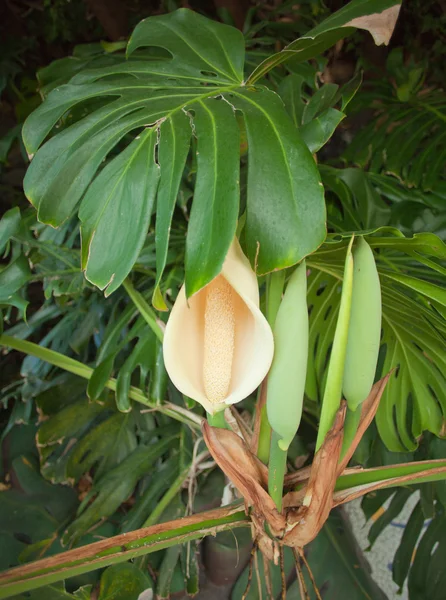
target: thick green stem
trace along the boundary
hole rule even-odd
[[[361,416],[361,405],[355,410],[357,411],[352,411],[347,408],[345,421],[344,424],[343,443],[340,457],[340,461],[342,461],[352,442],[354,438],[357,431]]]
[[[35,343],[4,335],[0,335],[0,346],[5,346],[24,353],[30,355],[34,356],[66,371],[70,372],[83,378],[89,380],[93,373],[93,369],[76,360],[57,352],[43,347]],[[181,407],[168,403],[154,407],[152,405],[141,389],[131,386],[129,393],[129,398],[150,407],[153,410],[160,412],[188,425],[195,427],[200,427],[202,419],[197,415]],[[116,379],[110,378],[104,386],[111,390],[116,392]]]
[[[277,314],[281,303],[285,279],[285,270],[282,270],[271,273],[267,278],[266,317],[272,329],[273,329]]]
[[[347,251],[345,262],[343,283],[339,311],[330,358],[321,410],[316,446],[316,452],[320,448],[333,424],[335,416],[339,408],[342,394],[343,377],[348,335],[350,316],[352,294],[353,274],[353,259],[351,251],[354,236],[352,236]]]
[[[282,509],[283,488],[284,478],[286,472],[287,452],[281,449],[278,444],[280,436],[273,431],[271,438],[271,443],[270,456],[268,468],[269,473],[268,488],[270,496],[274,501],[280,513]]]
[[[273,329],[282,298],[285,279],[285,270],[281,270],[272,273],[267,276],[266,307],[266,317],[272,329]],[[257,408],[260,412],[260,424],[257,454],[261,461],[268,465],[270,449],[272,430],[267,417],[266,400],[267,390],[261,388],[257,402]],[[267,381],[264,381],[262,385],[267,387]]]
[[[224,411],[220,411],[212,415],[209,413],[207,413],[207,419],[209,424],[213,427],[215,427],[225,429],[229,429],[229,427],[227,423],[225,418]]]
[[[257,456],[264,464],[268,464],[270,453],[271,438],[272,430],[267,417],[267,410],[266,404],[260,408],[260,426],[258,442]]]

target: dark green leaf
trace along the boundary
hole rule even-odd
[[[389,505],[382,514],[372,525],[368,534],[368,539],[370,543],[371,548],[380,534],[400,513],[403,509],[409,497],[413,494],[413,490],[410,488],[401,488],[396,491]]]
[[[157,132],[155,128],[147,128],[116,158],[108,164],[90,187],[80,207],[79,216],[82,223],[82,266],[88,279],[109,295],[118,288],[130,271],[143,245],[146,236],[158,186],[159,169],[155,161],[155,146],[157,139]]]
[[[129,427],[130,415],[118,413],[105,420],[89,431],[81,438],[70,453],[67,465],[67,476],[76,481],[85,473],[99,461],[108,463],[109,468],[116,465],[133,451],[136,446],[136,439],[134,429]]]
[[[302,86],[305,81],[303,77],[293,73],[284,78],[279,85],[278,92],[282,99],[289,115],[292,119],[296,128],[300,127],[305,106],[302,95]]]
[[[256,265],[258,274],[264,274],[275,269],[288,267],[295,264],[321,244],[325,236],[325,209],[322,186],[314,160],[284,111],[279,98],[269,90],[257,91],[247,90],[227,95],[229,100],[235,107],[243,112],[247,129],[249,150],[248,161],[248,186],[246,238],[250,260]]]
[[[392,570],[393,580],[399,585],[401,590],[408,575],[416,545],[424,524],[424,517],[420,503],[417,503],[410,516],[403,533],[400,544],[395,554],[392,566]]]
[[[155,358],[156,348],[156,338],[151,329],[147,328],[140,336],[137,344],[120,369],[117,380],[116,395],[116,401],[118,409],[122,412],[127,412],[132,409],[129,394],[132,374],[137,367],[140,367],[141,375],[142,380],[146,379],[148,372],[153,366]]]
[[[88,383],[87,392],[88,397],[92,400],[97,400],[103,391],[108,380],[111,376],[115,358],[115,354],[111,354],[97,365]]]
[[[135,565],[131,563],[122,563],[122,564],[110,566],[103,573],[101,577],[98,600],[138,600],[139,595],[148,589],[153,589],[153,583],[149,575],[141,570]]]
[[[191,126],[188,117],[182,112],[178,112],[160,126],[159,156],[158,160],[161,174],[157,198],[156,221],[156,269],[157,273],[153,303],[158,310],[166,310],[166,306],[159,289],[160,282],[166,265],[172,216],[179,191],[183,172],[190,144]]]
[[[332,107],[338,92],[338,87],[336,84],[328,83],[322,86],[313,94],[303,110],[302,119],[302,124],[305,125],[327,110],[328,108]]]
[[[21,217],[20,210],[17,206],[5,212],[2,217],[0,221],[0,255],[2,254],[8,241],[13,236],[17,233],[20,227],[21,221]]]
[[[13,261],[6,267],[0,271],[0,303],[8,303],[13,298],[14,294],[24,286],[29,279],[31,274],[28,261],[23,255],[21,255]]]
[[[221,271],[224,260],[235,235],[238,213],[240,175],[239,170],[240,134],[234,111],[228,103],[222,100],[209,99],[190,106],[194,113],[194,131],[198,140],[197,149],[197,181],[188,229],[186,248],[186,292],[189,297],[206,285]]]
[[[37,442],[42,464],[42,474],[53,482],[67,482],[66,466],[69,457],[68,450],[79,435],[104,409],[101,404],[94,402],[89,403],[84,398],[67,406],[60,411],[43,422],[39,428],[37,436]],[[42,405],[38,399],[38,407]],[[52,455],[56,453],[54,462]]]
[[[304,141],[312,153],[318,152],[328,141],[335,131],[340,122],[345,118],[345,114],[333,108],[328,108],[318,116],[300,128],[300,132]]]
[[[182,569],[186,585],[186,591],[189,596],[195,596],[199,591],[199,565],[198,560],[199,554],[199,550],[196,542],[189,542],[182,545],[181,559]]]
[[[441,510],[438,515],[430,523],[420,540],[412,567],[409,574],[408,587],[411,600],[426,600],[426,590],[433,585],[436,595],[432,595],[432,589],[430,590],[431,594],[427,597],[440,600],[444,594],[444,587],[437,584],[441,583],[441,576],[444,572],[444,563],[436,573],[431,572],[430,565],[434,548],[438,544],[437,550],[444,550],[444,541],[446,538],[446,518]]]
[[[164,401],[166,396],[168,383],[168,377],[164,362],[164,356],[162,343],[157,340],[156,347],[155,359],[150,379],[149,390],[149,398],[155,405],[160,404]]]
[[[432,438],[429,445],[429,452],[433,459],[441,459],[446,458],[446,439]],[[436,483],[436,494],[439,500],[446,509],[446,481],[440,482],[440,481]]]
[[[10,150],[13,143],[18,139],[20,139],[22,124],[17,124],[8,131],[0,140],[0,163],[5,163],[7,160],[8,154]]]
[[[96,482],[80,508],[80,516],[68,527],[63,536],[62,543],[74,542],[80,538],[85,532],[102,519],[111,516],[118,508],[132,493],[137,482],[148,470],[154,462],[168,450],[174,443],[177,436],[166,436],[161,440],[148,447],[140,445],[114,468],[108,470],[106,474]],[[88,504],[93,496],[93,501]]]
[[[147,489],[136,500],[135,504],[129,512],[121,527],[121,532],[133,531],[143,526],[147,517],[157,505],[159,499],[174,481],[178,474],[178,469],[177,456],[169,459],[158,468],[156,472],[156,477],[151,478]]]

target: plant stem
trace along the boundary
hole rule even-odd
[[[345,421],[344,422],[343,444],[341,451],[340,460],[341,462],[349,448],[354,438],[357,431],[361,416],[361,405],[354,411],[347,408]]]
[[[225,418],[224,411],[220,411],[212,415],[209,413],[207,413],[207,419],[209,424],[213,427],[215,427],[225,429],[229,429],[228,425]]]
[[[257,454],[260,460],[268,465],[270,451],[272,430],[267,415],[266,401],[267,389],[262,391],[263,386],[267,387],[267,380],[265,380],[261,386],[257,401],[257,408],[260,412],[260,425]],[[279,307],[281,302],[285,280],[285,270],[282,270],[274,272],[267,276],[266,309],[266,317],[272,329],[273,329]]]
[[[143,524],[143,527],[148,527],[156,524],[162,514],[169,505],[177,496],[189,474],[191,466],[190,463],[178,476],[162,497],[153,511]]]
[[[345,359],[347,345],[349,325],[352,294],[353,274],[353,259],[351,251],[354,236],[352,236],[347,251],[345,262],[343,284],[339,311],[328,369],[323,399],[322,401],[318,432],[316,444],[316,452],[320,448],[328,432],[331,428],[336,414],[339,408],[341,400]]]
[[[271,438],[271,445],[268,469],[269,473],[268,490],[271,497],[274,501],[279,512],[281,512],[282,508],[283,486],[286,469],[287,455],[287,451],[282,450],[279,446],[278,443],[281,437],[273,431]]]
[[[123,283],[123,286],[131,299],[147,323],[162,344],[164,333],[156,314],[141,294],[134,287],[128,277]]]
[[[66,371],[70,372],[83,378],[89,380],[93,374],[93,369],[76,360],[55,351],[43,347],[35,343],[23,340],[6,335],[0,335],[0,346],[5,346],[24,353],[30,355],[34,356]],[[188,425],[196,428],[201,426],[201,417],[181,407],[168,403],[154,407],[141,389],[131,386],[129,392],[129,398],[150,407],[152,410],[160,412]],[[104,386],[111,390],[116,392],[116,378],[110,378]]]
[[[251,520],[239,506],[231,506],[193,515],[189,517],[118,535],[101,541],[11,569],[0,574],[0,599],[6,598],[56,582],[114,564],[127,561],[146,554],[209,535],[215,535],[216,532],[249,525]]]
[[[285,270],[284,269],[271,273],[267,278],[266,317],[272,329],[273,329],[282,298],[285,279]]]
[[[267,409],[265,403],[260,409],[260,426],[258,443],[257,456],[264,464],[268,464],[270,453],[271,438],[272,430],[267,417]]]

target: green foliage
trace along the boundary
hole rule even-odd
[[[157,220],[157,245],[161,244],[160,275],[162,271],[171,215],[193,130],[196,140],[197,179],[186,247],[186,283],[189,295],[196,292],[218,274],[235,232],[238,215],[239,130],[234,111],[242,111],[247,128],[250,162],[248,181],[246,236],[251,260],[256,257],[260,273],[294,264],[320,244],[324,236],[322,192],[314,163],[295,129],[289,126],[289,120],[279,100],[266,88],[243,87],[244,38],[235,30],[207,20],[189,11],[181,10],[170,15],[147,19],[136,28],[127,48],[128,61],[105,68],[80,73],[66,86],[55,89],[27,122],[23,133],[28,152],[33,154],[59,119],[79,103],[96,98],[101,100],[100,107],[49,140],[33,159],[25,181],[25,192],[38,211],[39,219],[55,226],[62,224],[72,213],[104,158],[125,135],[150,123],[155,125],[144,130],[99,174],[82,201],[79,216],[82,222],[83,266],[89,279],[109,293],[117,289],[133,265],[143,244],[158,188],[158,207],[162,200],[161,223]],[[141,48],[148,45],[166,51],[159,56],[145,56]],[[198,47],[195,37],[197,27],[203,32]],[[270,218],[275,212],[287,217],[279,221]],[[148,156],[150,169],[141,167]],[[154,150],[159,138],[159,150],[156,158]],[[202,57],[215,47],[208,59]]]
[[[149,576],[141,571],[137,566],[131,563],[124,563],[107,568],[104,572],[101,578],[98,600],[138,600],[139,596],[146,590],[153,589],[153,583]]]
[[[411,63],[405,65],[402,48],[391,51],[387,63],[387,69],[391,79],[381,81],[370,91],[366,89],[358,94],[355,100],[355,109],[366,108],[373,108],[375,114],[370,123],[355,136],[342,156],[346,161],[367,168],[372,172],[392,174],[407,186],[419,188],[423,191],[438,192],[444,197],[445,190],[444,167],[446,156],[444,141],[446,134],[446,96],[442,90],[426,90],[423,86],[426,71],[423,65]]]
[[[380,228],[366,240],[380,253],[376,255],[382,288],[383,314],[382,356],[380,363],[381,376],[396,368],[382,397],[377,415],[379,433],[390,450],[399,451],[415,448],[417,440],[426,429],[439,435],[442,430],[446,404],[444,371],[444,348],[445,324],[436,307],[444,307],[446,303],[444,291],[445,274],[441,266],[435,259],[445,259],[446,249],[443,242],[433,234],[417,234],[407,239],[389,228]],[[308,301],[310,309],[310,348],[306,395],[313,400],[318,400],[324,385],[327,359],[330,353],[340,301],[340,284],[346,246],[345,242],[337,242],[335,237],[311,257]],[[426,259],[432,268],[423,266]],[[410,276],[412,272],[417,272],[417,279]],[[436,283],[429,282],[432,277]]]

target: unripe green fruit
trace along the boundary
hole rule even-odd
[[[366,241],[361,236],[358,240],[353,252],[353,261],[354,265],[352,299],[347,347],[344,371],[343,392],[348,404],[349,409],[354,411],[368,397],[374,381],[380,345],[382,312],[381,301],[381,287],[373,253]]]
[[[287,450],[298,429],[301,420],[308,354],[308,313],[306,297],[307,290],[305,261],[303,261],[291,276],[278,311],[274,326],[274,356],[267,382],[267,411],[269,423],[276,434],[281,438],[277,443],[282,450]]]

